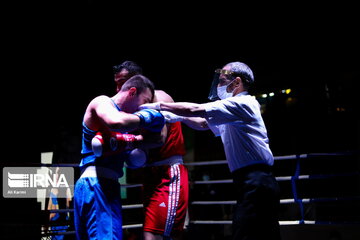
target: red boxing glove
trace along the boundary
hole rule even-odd
[[[142,135],[124,134],[116,132],[111,132],[108,137],[104,135],[99,132],[94,136],[94,137],[91,142],[92,146],[92,149],[94,153],[97,157],[117,154],[126,150],[134,149],[133,142],[143,140]]]

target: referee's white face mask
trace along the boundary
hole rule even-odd
[[[221,69],[216,69],[208,98],[212,101],[220,99],[224,99],[233,96],[233,91],[229,93],[227,91],[228,86],[236,79],[231,80],[233,72],[229,70]]]
[[[227,90],[228,86],[236,79],[233,80],[229,83],[225,85],[221,86],[218,86],[217,89],[217,94],[220,99],[225,99],[233,96],[233,91],[229,92],[227,92]]]

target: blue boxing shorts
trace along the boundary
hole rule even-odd
[[[74,221],[77,239],[81,240],[94,239],[105,239],[122,240],[122,222],[120,184],[116,181],[112,179],[105,179],[94,177],[82,177],[77,180],[74,192]]]

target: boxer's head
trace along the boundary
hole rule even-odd
[[[142,68],[132,61],[125,61],[119,65],[113,66],[114,80],[116,85],[116,89],[117,93],[121,88],[124,83],[131,77],[137,74],[142,74]]]
[[[154,97],[154,92],[155,90],[153,82],[143,75],[137,74],[128,79],[122,86],[120,90],[121,93],[126,93],[125,97],[126,97],[125,101],[123,106],[121,107],[123,111],[132,113],[136,111],[141,104],[148,103],[152,102]]]

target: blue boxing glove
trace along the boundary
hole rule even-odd
[[[163,115],[158,111],[153,109],[144,109],[134,113],[135,115],[139,116],[140,120],[140,127],[155,132],[160,132],[165,124],[165,119]]]

